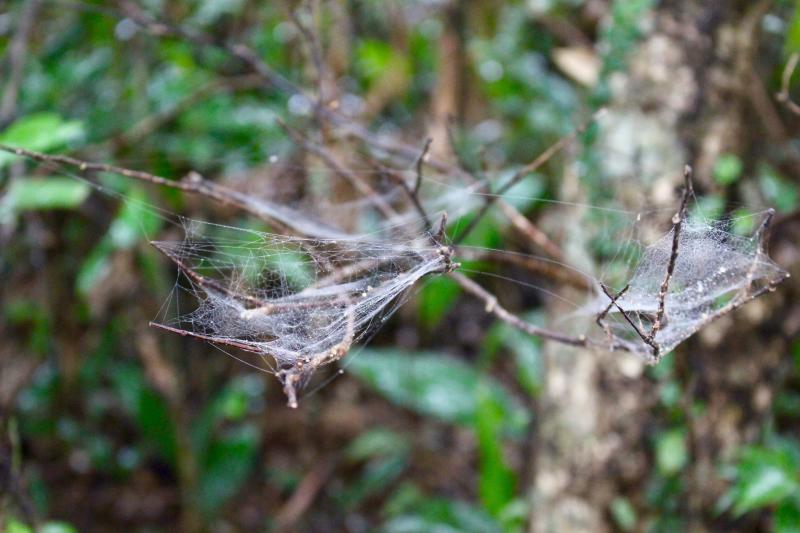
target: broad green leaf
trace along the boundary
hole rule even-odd
[[[394,431],[383,428],[375,428],[367,431],[359,435],[346,449],[345,454],[348,460],[355,462],[366,460],[373,457],[404,453],[409,450],[410,444],[407,437]]]
[[[737,500],[735,507],[738,513],[776,503],[781,501],[794,492],[798,490],[797,480],[789,473],[782,469],[771,465],[763,465],[747,475],[747,479],[743,480],[742,489]]]
[[[797,186],[789,181],[778,173],[774,168],[766,165],[761,166],[759,180],[762,193],[770,205],[774,205],[777,211],[783,213],[788,213],[793,211],[797,208],[799,195]]]
[[[5,529],[6,533],[33,533],[33,529],[21,522],[12,518],[8,518],[5,523]]]
[[[78,533],[77,529],[69,524],[62,522],[54,521],[49,522],[41,526],[40,533]]]
[[[774,529],[775,533],[800,533],[800,501],[794,500],[787,500],[778,506],[774,516]]]
[[[86,184],[70,178],[52,177],[23,178],[14,180],[3,198],[1,210],[8,209],[15,212],[38,210],[72,209],[80,206],[90,193],[90,187]]]
[[[375,390],[394,403],[411,409],[421,414],[435,417],[443,421],[468,425],[474,425],[477,419],[477,389],[482,380],[487,379],[488,394],[496,401],[502,413],[505,428],[519,430],[528,423],[528,414],[501,385],[482,376],[473,368],[462,361],[440,354],[429,352],[414,353],[395,349],[366,349],[348,361],[348,370]]]
[[[800,2],[798,2],[795,7],[794,14],[787,30],[784,45],[785,52],[788,54],[800,52]]]
[[[486,386],[482,384],[477,389],[477,404],[476,431],[478,440],[479,460],[479,494],[484,507],[492,515],[497,518],[506,506],[513,500],[516,490],[517,479],[513,472],[508,466],[503,455],[502,431],[503,427],[503,407],[497,403],[497,399]]]
[[[200,459],[199,484],[197,498],[201,509],[208,514],[212,514],[223,505],[240,490],[252,470],[260,442],[260,434],[254,425],[246,424],[229,431],[220,438],[214,440]]]
[[[617,525],[624,531],[631,531],[635,528],[637,519],[635,509],[628,499],[621,497],[617,497],[611,502],[610,509],[613,518]]]
[[[688,453],[686,445],[686,437],[685,432],[681,429],[674,429],[661,434],[657,437],[656,444],[656,462],[659,472],[663,475],[669,476],[677,474],[686,464],[688,460]]]
[[[154,391],[150,387],[140,370],[132,365],[127,364],[117,366],[112,373],[112,377],[118,396],[122,399],[124,407],[132,416],[136,422],[143,436],[156,450],[162,458],[170,464],[175,465],[178,451],[175,431],[166,402]]]
[[[736,182],[741,176],[743,169],[743,164],[740,158],[734,154],[723,154],[716,159],[712,172],[715,180],[718,184],[725,186]]]
[[[464,532],[477,533],[493,533],[502,531],[500,526],[481,510],[466,503],[452,500],[428,498],[417,502],[412,511],[398,516],[388,521],[380,530],[389,533],[460,533]]]
[[[423,326],[429,329],[436,327],[455,304],[461,292],[459,285],[453,279],[446,277],[440,276],[431,279],[421,288],[417,295],[418,309],[418,319]]]
[[[766,506],[780,503],[790,497],[800,497],[800,446],[796,441],[773,438],[768,446],[754,446],[744,449],[735,470],[737,479],[725,499],[733,503],[735,513],[740,514]]]
[[[84,137],[84,127],[80,121],[66,121],[54,113],[43,112],[24,116],[12,124],[0,134],[0,143],[16,147],[24,148],[34,151],[45,152],[53,150],[72,142],[79,140]],[[18,156],[5,152],[0,152],[0,169],[14,160]]]
[[[142,240],[153,238],[161,226],[162,220],[149,206],[147,194],[140,187],[130,187],[125,200],[117,215],[112,222],[107,233],[98,245],[91,251],[79,270],[76,281],[76,286],[79,293],[84,295],[88,294],[92,287],[111,272],[111,256],[115,251],[130,249]]]

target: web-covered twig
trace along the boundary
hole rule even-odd
[[[658,297],[658,309],[655,320],[648,335],[643,340],[653,348],[653,356],[658,358],[660,354],[660,347],[654,342],[654,338],[662,326],[665,310],[665,302],[679,253],[681,230],[686,217],[686,212],[689,198],[693,195],[692,176],[692,168],[687,164],[684,169],[684,186],[678,210],[672,219],[673,227],[673,233],[672,246],[669,261],[667,266],[665,278],[660,287]]]
[[[217,42],[203,35],[159,19],[143,10],[134,2],[127,0],[122,3],[123,12],[149,33],[156,36],[168,36],[180,39],[202,46],[212,47],[241,60],[257,75],[262,77],[268,87],[278,89],[288,95],[301,95],[311,101],[301,88],[279,74],[261,59],[256,52],[242,43]],[[433,158],[424,149],[421,157],[417,148],[396,139],[388,140],[375,135],[356,121],[339,113],[335,107],[319,105],[314,108],[317,118],[341,130],[344,136],[355,138],[377,151],[400,157],[416,165],[418,181],[421,181],[423,163],[440,172],[475,182],[476,178],[464,169]],[[491,197],[490,203],[496,203],[515,228],[554,258],[561,259],[560,251],[552,241],[513,206],[501,198]],[[537,169],[579,134],[580,130],[573,135],[563,139],[520,170],[518,180]]]

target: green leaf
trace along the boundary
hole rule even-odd
[[[636,511],[628,499],[621,497],[617,497],[611,502],[610,509],[613,519],[620,528],[625,531],[631,531],[635,528],[637,519],[636,515]]]
[[[756,446],[745,448],[736,467],[736,483],[725,497],[734,504],[734,512],[738,515],[759,508],[780,503],[790,497],[800,497],[800,445],[795,441],[790,440],[774,439],[768,447]]]
[[[789,474],[780,468],[765,465],[750,473],[736,503],[737,513],[742,513],[748,510],[779,502],[798,489],[797,481]]]
[[[723,154],[716,159],[712,172],[715,180],[718,184],[725,186],[735,183],[741,176],[743,169],[743,164],[740,158],[734,154]]]
[[[149,206],[147,194],[140,187],[131,187],[127,192],[126,198],[119,212],[112,222],[107,233],[98,245],[91,251],[79,270],[76,281],[76,286],[79,293],[85,295],[101,280],[111,272],[111,256],[115,251],[130,249],[142,240],[153,238],[161,226],[162,220]]]
[[[387,533],[425,533],[429,532],[442,533],[459,533],[463,532],[478,533],[493,533],[501,531],[501,527],[481,510],[464,502],[437,498],[428,498],[417,502],[412,512],[400,515],[388,521],[381,530]]]
[[[410,63],[407,57],[396,50],[388,43],[384,41],[370,39],[366,39],[359,42],[355,53],[357,66],[368,88],[382,79],[392,80],[396,83],[402,83],[410,74]]]
[[[1,210],[9,209],[14,212],[41,210],[66,209],[73,209],[81,205],[90,193],[90,187],[86,184],[70,178],[52,177],[40,178],[21,178],[13,181],[3,199]]]
[[[787,30],[784,45],[785,52],[788,54],[800,52],[800,2],[797,2],[795,9],[794,14]]]
[[[517,370],[517,378],[522,386],[530,395],[535,396],[542,390],[544,374],[540,339],[530,336],[499,320],[492,326],[483,343],[483,355],[484,361],[493,358],[501,347],[505,347],[513,355]],[[535,324],[539,318],[536,314],[529,314],[522,318]]]
[[[175,466],[177,459],[177,443],[175,431],[166,403],[156,392],[152,390],[139,369],[129,364],[117,366],[112,373],[112,377],[117,393],[122,400],[125,408],[134,418],[145,440],[153,446],[162,458],[170,464]]]
[[[383,428],[375,428],[367,431],[359,435],[346,449],[345,454],[348,460],[355,462],[361,461],[380,456],[390,455],[407,452],[410,448],[410,444],[407,437],[396,432]]]
[[[389,486],[402,475],[408,466],[408,453],[399,453],[377,458],[368,462],[361,476],[341,494],[341,502],[344,507],[351,509],[356,507],[365,499]]]
[[[762,165],[760,169],[759,183],[763,194],[765,198],[770,204],[774,205],[778,212],[785,213],[789,213],[795,210],[798,204],[798,189],[796,185],[792,183],[782,176],[773,168],[767,165]]]
[[[16,147],[24,148],[34,151],[45,152],[53,150],[72,142],[78,141],[84,137],[84,129],[82,123],[78,121],[65,121],[58,114],[45,112],[25,116],[19,119],[8,127],[0,136],[0,143]],[[0,152],[0,168],[6,166],[18,156],[6,152]]]
[[[455,304],[461,292],[459,285],[450,278],[441,276],[430,279],[422,288],[419,292],[417,297],[418,305],[418,319],[423,326],[429,329],[433,328],[440,323],[447,313]]]
[[[796,501],[788,500],[780,504],[775,513],[774,518],[774,529],[775,533],[800,533],[800,502]]]
[[[421,414],[433,417],[448,422],[474,426],[477,419],[477,388],[484,378],[473,368],[463,362],[448,356],[430,352],[416,353],[393,349],[365,349],[355,357],[349,359],[347,368],[357,377],[395,404],[411,409]],[[519,430],[528,423],[528,414],[499,383],[487,380],[488,393],[492,396],[500,407],[505,428]]]
[[[220,438],[213,441],[201,459],[199,477],[199,485],[197,497],[201,509],[208,514],[213,514],[233,496],[237,494],[243,485],[252,469],[260,442],[260,435],[255,426],[246,424],[228,432]]]
[[[662,475],[669,476],[679,473],[686,464],[688,460],[688,453],[686,445],[686,438],[684,430],[680,429],[674,429],[661,434],[657,437],[656,444],[656,463],[659,471]]]
[[[21,522],[13,518],[9,518],[6,522],[6,533],[32,533],[33,529]]]
[[[78,530],[74,527],[64,522],[52,521],[44,524],[40,529],[40,533],[78,533]]]
[[[479,458],[479,494],[484,507],[497,519],[506,506],[514,499],[517,481],[513,471],[509,468],[504,459],[502,443],[503,409],[501,405],[497,403],[496,398],[486,386],[480,385],[477,392],[477,408],[476,431],[478,440]]]

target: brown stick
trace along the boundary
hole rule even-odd
[[[527,255],[507,252],[499,250],[486,250],[461,246],[456,248],[456,255],[462,259],[479,261],[484,260],[516,266],[547,278],[558,283],[562,283],[581,290],[589,290],[594,286],[588,277],[580,275],[571,269],[563,266],[558,263]]]
[[[518,169],[509,180],[492,194],[487,197],[482,207],[467,227],[454,241],[456,244],[463,241],[474,229],[492,206],[501,196],[521,181],[524,177],[540,168],[556,154],[569,144],[575,140],[604,110],[601,110],[594,114],[590,120],[586,121],[576,128],[571,134],[561,138],[538,156],[532,161]]]
[[[396,217],[398,214],[369,184],[360,177],[338,163],[335,158],[325,147],[311,141],[301,134],[288,126],[284,121],[278,119],[278,124],[292,139],[297,144],[303,147],[317,156],[337,175],[349,182],[356,190],[370,201],[381,213],[385,218],[390,219]]]
[[[692,166],[686,165],[684,169],[684,187],[678,211],[673,217],[672,221],[673,225],[673,239],[671,251],[666,274],[659,291],[658,300],[658,310],[650,332],[646,337],[642,337],[647,344],[653,347],[653,354],[656,358],[659,356],[660,348],[653,340],[662,326],[665,312],[665,302],[668,292],[671,279],[673,275],[679,252],[680,238],[683,223],[686,217],[686,213],[689,197],[693,195],[692,176]]]
[[[28,50],[28,42],[41,2],[40,0],[29,0],[23,6],[18,21],[17,29],[6,51],[9,62],[9,70],[6,87],[0,100],[0,128],[5,127],[14,117],[17,112],[19,91],[23,78],[25,63]]]
[[[792,100],[789,91],[792,77],[799,61],[800,61],[800,53],[795,52],[789,57],[782,74],[782,78],[781,91],[776,94],[776,99],[788,108],[794,114],[800,115],[800,106]]]
[[[584,336],[572,337],[539,327],[523,320],[500,305],[497,298],[471,279],[458,272],[452,272],[448,275],[453,279],[466,291],[484,302],[486,312],[494,315],[501,320],[518,329],[528,334],[568,345],[586,348],[595,344]]]

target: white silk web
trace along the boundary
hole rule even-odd
[[[178,266],[184,277],[177,287],[198,303],[188,314],[179,312],[179,294],[174,294],[172,305],[166,306],[155,326],[254,353],[259,359],[249,363],[275,373],[282,380],[291,405],[297,405],[296,393],[316,369],[341,358],[358,339],[380,325],[402,301],[408,289],[424,276],[451,269],[450,248],[437,245],[430,237],[424,236],[404,242],[393,242],[366,238],[338,240],[302,238],[194,222],[187,229],[186,240],[174,242],[153,242],[155,246]]]
[[[280,233],[262,232],[200,222],[188,224],[183,241],[152,243],[178,266],[184,277],[153,326],[249,352],[258,358],[247,363],[274,372],[282,382],[291,406],[297,406],[297,394],[317,368],[340,359],[362,337],[372,331],[402,302],[409,289],[427,275],[447,273],[460,266],[452,260],[469,251],[464,259],[515,258],[506,265],[526,263],[531,271],[564,283],[572,275],[572,286],[597,288],[584,307],[574,304],[575,314],[595,317],[595,325],[584,331],[574,323],[564,334],[529,324],[503,307],[494,294],[463,275],[455,278],[463,289],[484,301],[486,311],[527,333],[576,346],[632,352],[653,363],[705,325],[775,287],[789,275],[767,257],[765,242],[771,211],[767,212],[757,230],[748,238],[731,231],[725,223],[687,217],[687,201],[693,196],[690,167],[686,167],[684,193],[670,233],[641,245],[634,232],[624,239],[599,239],[605,249],[619,245],[619,253],[588,249],[598,232],[596,223],[586,224],[562,208],[637,219],[636,213],[539,198],[541,182],[528,176],[567,142],[564,138],[531,163],[494,181],[440,170],[432,178],[421,175],[427,144],[413,171],[395,171],[375,162],[366,170],[342,166],[322,152],[330,171],[308,182],[323,184],[319,191],[300,194],[310,211],[303,212],[281,201],[226,187],[194,173],[177,182],[147,173],[60,155],[53,156],[0,144],[0,150],[40,162],[57,171],[75,167],[81,174],[107,172],[192,193],[258,218]],[[548,258],[465,244],[460,238],[499,213],[487,233],[507,239],[502,220],[535,249],[544,250]],[[580,233],[580,254],[604,273],[591,276],[589,263],[581,271],[562,262],[575,243],[557,237],[573,231]],[[526,215],[540,201],[554,204],[541,219],[555,221],[553,236],[540,230]],[[336,197],[336,176],[349,182],[343,205],[326,201]],[[541,289],[532,283],[470,268],[464,271],[517,282],[520,286]],[[434,216],[450,213],[451,226],[443,215],[438,231],[433,230]],[[192,311],[182,312],[182,294],[194,301]],[[541,293],[572,304],[570,300],[544,288]],[[452,247],[444,244],[446,235],[457,236]]]
[[[245,362],[277,374],[292,405],[297,405],[297,394],[316,370],[343,357],[356,342],[380,326],[405,298],[409,289],[427,275],[449,272],[459,264],[452,261],[469,246],[451,248],[441,244],[442,235],[432,235],[417,212],[402,206],[403,195],[390,188],[387,194],[352,210],[362,216],[356,223],[372,233],[353,234],[282,205],[278,221],[289,226],[290,233],[312,235],[303,238],[192,221],[186,228],[185,240],[153,244],[176,264],[184,276],[177,288],[197,304],[190,312],[179,312],[180,297],[173,298],[173,306],[161,315],[155,326],[256,354]],[[561,205],[561,219],[575,219],[570,207],[608,216],[610,228],[620,224],[631,232],[623,239],[605,234],[603,241],[618,244],[619,250],[599,262],[602,273],[588,278],[596,289],[587,304],[577,308],[576,314],[595,318],[588,331],[574,325],[563,334],[572,336],[572,343],[606,350],[633,352],[652,364],[708,323],[773,288],[787,276],[765,253],[764,238],[771,213],[763,214],[763,222],[750,238],[735,234],[722,222],[707,221],[700,216],[686,216],[686,194],[681,205],[684,213],[677,240],[678,224],[662,237],[643,242],[635,237],[651,229],[633,213]],[[426,211],[448,211],[458,214],[470,213],[486,199],[475,187],[455,187],[431,180],[424,182],[420,199]],[[265,201],[243,196],[252,213],[257,205],[274,212],[278,207]],[[395,215],[382,219],[362,215],[377,207]],[[611,291],[608,286],[624,286],[621,292]],[[561,269],[572,268],[554,261]]]
[[[673,251],[675,228],[642,250],[623,292],[613,305],[610,297],[602,291],[582,309],[581,313],[599,317],[591,335],[611,349],[629,351],[640,355],[650,362],[654,362],[707,324],[769,290],[789,276],[766,255],[764,247],[765,231],[772,213],[763,213],[761,224],[752,236],[746,237],[726,231],[723,223],[705,221],[701,217],[689,218],[683,222],[678,239],[673,271],[664,297],[663,317],[659,326],[653,330],[659,310],[661,292]]]

